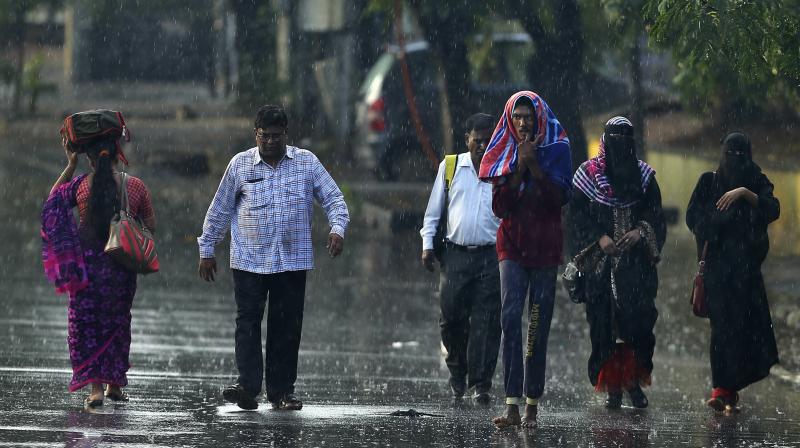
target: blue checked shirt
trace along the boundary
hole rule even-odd
[[[205,218],[202,235],[198,239],[200,258],[214,258],[214,246],[222,241],[229,226],[231,231],[230,268],[264,274],[313,269],[313,252],[311,234],[311,224],[314,198],[318,201],[327,214],[332,232],[343,237],[349,221],[349,213],[340,189],[315,155],[309,151],[288,145],[286,155],[275,168],[261,160],[257,146],[232,157]]]

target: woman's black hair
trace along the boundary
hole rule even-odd
[[[85,145],[85,151],[94,164],[94,172],[90,190],[88,215],[90,227],[98,240],[104,241],[108,238],[109,224],[114,215],[119,209],[118,187],[113,175],[113,163],[117,157],[117,143],[115,139],[100,139]]]

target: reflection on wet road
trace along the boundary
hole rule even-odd
[[[800,447],[800,388],[772,377],[742,392],[744,411],[735,417],[716,417],[703,405],[710,383],[707,348],[707,322],[692,318],[686,302],[688,280],[693,269],[691,243],[682,225],[673,227],[663,260],[653,387],[649,389],[651,408],[642,411],[627,407],[611,413],[602,407],[603,397],[594,393],[587,379],[588,333],[582,307],[571,304],[560,289],[550,339],[547,388],[541,403],[539,427],[536,431],[495,431],[489,419],[502,410],[500,368],[496,371],[493,403],[486,408],[468,401],[452,402],[446,384],[447,370],[439,350],[438,309],[434,294],[438,278],[418,266],[419,240],[413,231],[389,235],[355,224],[349,233],[343,257],[332,261],[323,254],[325,228],[318,209],[316,230],[317,268],[309,277],[297,391],[306,404],[302,412],[275,412],[263,403],[257,411],[243,411],[222,401],[221,388],[235,379],[233,355],[234,303],[229,269],[224,268],[216,284],[204,285],[196,279],[196,246],[192,240],[216,184],[214,179],[185,180],[148,172],[163,230],[159,234],[163,272],[141,279],[134,308],[128,404],[107,404],[93,413],[82,410],[83,393],[67,394],[66,387],[70,374],[66,338],[66,299],[55,295],[42,278],[38,250],[38,208],[52,178],[30,167],[6,166],[5,170],[27,169],[33,174],[0,191],[0,200],[12,206],[1,213],[4,236],[12,245],[1,269],[4,289],[0,310],[0,446],[298,446],[321,446],[676,447]],[[662,180],[669,171],[680,179],[681,171],[667,168],[674,161],[653,159]],[[393,417],[391,411],[413,409],[442,417]],[[685,170],[687,189],[693,188],[700,166]],[[678,190],[667,190],[665,203],[685,201]]]

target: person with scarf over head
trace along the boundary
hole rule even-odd
[[[662,210],[661,193],[652,167],[637,158],[633,126],[627,118],[615,117],[607,121],[601,139],[599,155],[583,163],[573,177],[574,192],[568,215],[573,245],[585,262],[581,267],[585,283],[586,318],[589,324],[592,349],[588,364],[589,379],[595,390],[607,392],[606,408],[615,409],[621,407],[623,391],[627,391],[633,407],[646,408],[649,402],[641,387],[651,384],[652,361],[656,339],[653,331],[658,315],[655,303],[658,286],[657,264],[666,236],[666,226]]]
[[[773,185],[752,158],[750,140],[744,133],[732,132],[722,140],[722,158],[716,173],[708,172],[701,175],[690,200],[686,215],[686,223],[695,236],[698,252],[708,243],[707,255],[705,261],[704,283],[711,329],[710,354],[713,390],[707,404],[717,412],[731,413],[738,410],[739,390],[768,376],[771,367],[779,361],[761,268],[769,249],[767,225],[778,219],[780,212],[779,200],[773,196]]]
[[[68,345],[73,374],[67,390],[75,392],[90,384],[92,390],[83,403],[88,408],[102,406],[104,397],[114,401],[128,401],[128,395],[122,390],[127,384],[131,338],[131,310],[137,285],[137,274],[114,261],[103,251],[108,239],[111,220],[120,207],[119,186],[121,175],[117,170],[119,160],[128,165],[119,143],[119,137],[99,137],[76,148],[62,139],[68,164],[54,184],[42,210],[42,255],[46,276],[55,285],[57,293],[68,293]],[[128,208],[133,217],[141,219],[145,226],[154,232],[156,222],[148,189],[139,178],[128,176],[127,186]],[[79,153],[86,152],[92,171],[73,178],[78,162]],[[74,223],[73,207],[78,207],[79,224]]]
[[[506,410],[505,415],[492,419],[497,428],[519,425],[535,427],[539,401],[544,389],[547,344],[555,298],[556,270],[562,259],[562,240],[561,207],[569,200],[572,171],[569,142],[565,131],[544,100],[535,92],[521,91],[509,98],[482,160],[479,175],[481,180],[494,183],[492,211],[502,220],[497,232],[497,252],[500,265],[502,348]],[[522,344],[522,314],[527,301],[529,305],[529,323],[526,348]],[[524,418],[520,416],[519,405],[526,403]]]

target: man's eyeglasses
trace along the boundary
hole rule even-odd
[[[255,134],[256,138],[264,142],[272,141],[276,141],[284,137],[284,133],[264,133],[256,130]]]

